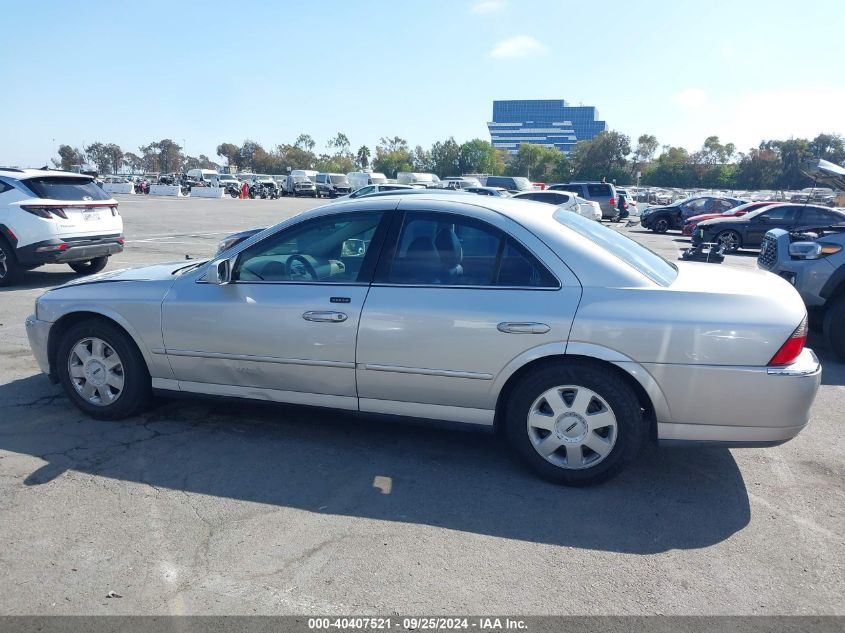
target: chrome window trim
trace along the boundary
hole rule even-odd
[[[375,282],[370,285],[373,287],[394,287],[417,288],[459,289],[486,290],[526,290],[546,292],[555,292],[561,290],[563,286],[551,287],[517,286],[499,286],[477,285],[430,284],[409,284],[385,282]]]

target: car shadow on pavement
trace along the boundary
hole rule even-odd
[[[639,554],[706,547],[725,540],[750,522],[750,508],[745,484],[731,453],[724,449],[645,449],[637,462],[616,479],[600,486],[582,489],[560,487],[538,479],[512,459],[504,444],[494,434],[403,424],[348,414],[286,406],[202,400],[161,400],[146,414],[119,422],[93,420],[76,411],[58,387],[50,385],[43,376],[33,376],[0,386],[0,450],[35,456],[46,462],[28,475],[20,485],[46,487],[69,471],[154,487],[305,510],[311,512],[428,525],[472,533],[568,547]]]
[[[807,342],[808,347],[812,348],[818,357],[822,365],[822,385],[840,386],[845,385],[845,363],[836,357],[822,334],[811,330]]]
[[[16,283],[12,286],[4,287],[0,287],[0,293],[7,292],[31,289],[42,289],[47,290],[62,285],[81,276],[75,272],[58,272],[35,270],[23,272]]]

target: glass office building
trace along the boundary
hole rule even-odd
[[[591,106],[569,106],[564,100],[521,100],[493,101],[493,120],[487,124],[494,147],[513,153],[517,153],[520,143],[538,144],[556,148],[564,152],[569,152],[578,141],[591,139],[607,128],[606,122],[599,120],[596,108]]]

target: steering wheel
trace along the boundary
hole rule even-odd
[[[300,254],[294,254],[289,257],[287,261],[288,271],[288,276],[293,280],[293,274],[296,270],[297,276],[301,277],[306,273],[315,281],[319,280],[317,272],[309,260],[304,256]]]

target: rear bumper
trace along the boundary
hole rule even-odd
[[[821,381],[821,365],[811,349],[805,349],[794,364],[781,367],[750,367],[655,365],[647,367],[666,395],[671,420],[658,420],[657,429],[658,441],[662,444],[701,444],[713,446],[770,446],[783,443],[795,437],[809,422],[811,408]]]
[[[112,255],[123,251],[123,235],[99,236],[84,238],[53,239],[27,245],[16,249],[16,256],[21,265],[30,266],[52,263],[64,263],[78,261],[87,261],[98,257]]]

